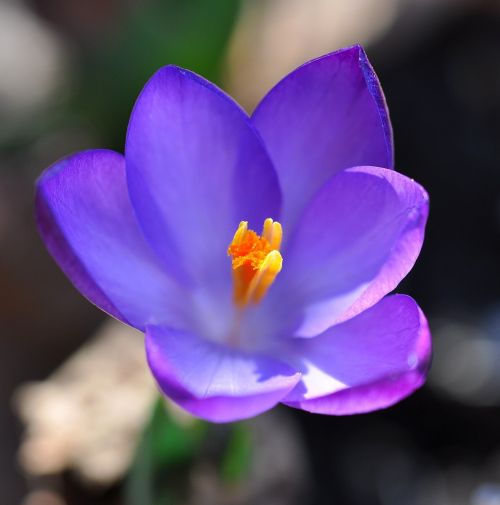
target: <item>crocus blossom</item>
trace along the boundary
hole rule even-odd
[[[250,117],[222,90],[190,71],[173,66],[161,67],[145,86],[132,110],[124,155],[104,149],[75,153],[55,163],[37,180],[36,205],[38,226],[50,253],[81,293],[107,313],[145,333],[146,358],[161,391],[193,415],[218,423],[251,417],[281,403],[311,412],[336,415],[363,413],[393,405],[422,385],[428,369],[431,341],[425,317],[413,299],[404,295],[388,295],[411,269],[421,249],[428,210],[428,195],[418,183],[393,170],[392,133],[385,100],[377,78],[362,48],[356,45],[310,61],[289,74],[268,93]]]

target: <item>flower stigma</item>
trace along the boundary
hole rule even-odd
[[[248,230],[248,221],[241,221],[231,243],[228,248],[228,254],[232,259],[232,268],[234,291],[233,299],[235,304],[241,308],[251,304],[257,304],[264,296],[282,268],[282,257],[279,251],[282,240],[282,228],[280,223],[268,218],[264,222],[263,230],[260,236],[254,230]]]

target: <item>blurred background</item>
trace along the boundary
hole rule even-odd
[[[45,505],[281,504],[324,505],[500,505],[500,1],[487,0],[0,0],[0,494],[2,504]],[[342,418],[316,416],[282,408],[236,427],[209,427],[155,402],[154,388],[145,366],[140,335],[109,320],[75,291],[45,251],[33,224],[33,181],[47,165],[70,152],[92,147],[105,147],[122,151],[129,112],[142,85],[159,66],[172,63],[187,67],[218,83],[251,111],[262,96],[282,76],[306,60],[356,42],[363,44],[383,84],[394,126],[397,168],[423,184],[431,195],[431,212],[426,241],[419,262],[398,290],[413,295],[429,317],[434,339],[434,362],[427,385],[415,395],[385,412]]]

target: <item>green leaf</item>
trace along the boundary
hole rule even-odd
[[[172,505],[176,503],[176,497],[182,494],[185,479],[202,443],[207,432],[207,425],[202,421],[193,419],[186,423],[179,422],[169,414],[165,407],[164,400],[160,398],[155,405],[149,423],[146,427],[136,452],[136,456],[125,485],[125,505]]]
[[[110,142],[121,148],[131,108],[140,90],[149,77],[160,67],[169,64],[175,64],[192,70],[215,82],[219,81],[224,52],[239,9],[239,0],[152,0],[147,3],[139,3],[136,8],[131,10],[122,25],[122,30],[112,38],[110,44],[88,54],[85,62],[78,102],[81,114],[86,115],[91,126]]]
[[[251,436],[248,427],[245,423],[237,423],[232,426],[231,434],[222,460],[221,469],[221,477],[223,481],[229,484],[235,484],[242,481],[246,476],[250,467],[251,462],[252,444]]]

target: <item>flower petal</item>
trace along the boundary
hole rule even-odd
[[[311,197],[335,173],[350,166],[369,165],[393,168],[392,132],[384,97],[377,78],[361,46],[352,46],[332,53],[306,63],[287,76],[268,93],[254,112],[252,119],[265,143],[279,177],[283,195],[283,221],[286,229],[290,229]]]
[[[224,278],[229,286],[231,282],[230,270],[226,250],[240,221],[246,219],[254,229],[260,229],[266,217],[278,218],[281,198],[278,181],[270,160],[246,114],[236,103],[211,83],[192,73],[174,66],[168,66],[159,70],[146,85],[138,99],[130,120],[126,146],[127,175],[131,199],[145,234],[163,259],[167,268],[183,279],[194,279],[206,285]]]
[[[172,305],[179,296],[179,292],[161,270],[140,232],[128,198],[125,174],[125,162],[122,155],[108,150],[93,150],[74,154],[56,163],[45,171],[37,182],[36,201],[36,211],[38,227],[50,253],[73,283],[91,302],[115,317],[140,329],[149,323],[168,320],[169,306],[171,316],[177,313]]]
[[[334,324],[352,317],[375,303],[395,288],[412,267],[421,249],[428,212],[428,197],[424,189],[412,180],[394,171],[375,167],[355,167],[335,175],[316,196],[305,211],[284,254],[284,268],[273,295],[278,299],[283,297],[283,291],[294,293],[296,304],[304,307],[303,319],[295,335],[308,337],[317,335]]]
[[[194,415],[215,422],[227,422],[250,417],[269,409],[281,400],[298,382],[300,375],[289,366],[276,360],[263,356],[251,354],[221,346],[188,333],[157,327],[148,327],[146,333],[146,349],[148,361],[154,376],[163,392],[182,407]]]
[[[430,335],[426,319],[414,300],[404,295],[394,295],[384,299],[374,306],[352,319],[329,329],[324,334],[312,339],[296,339],[294,353],[301,358],[303,375],[302,380],[284,401],[287,405],[318,413],[340,415],[368,412],[392,405],[410,394],[424,383],[430,361],[431,349]]]

